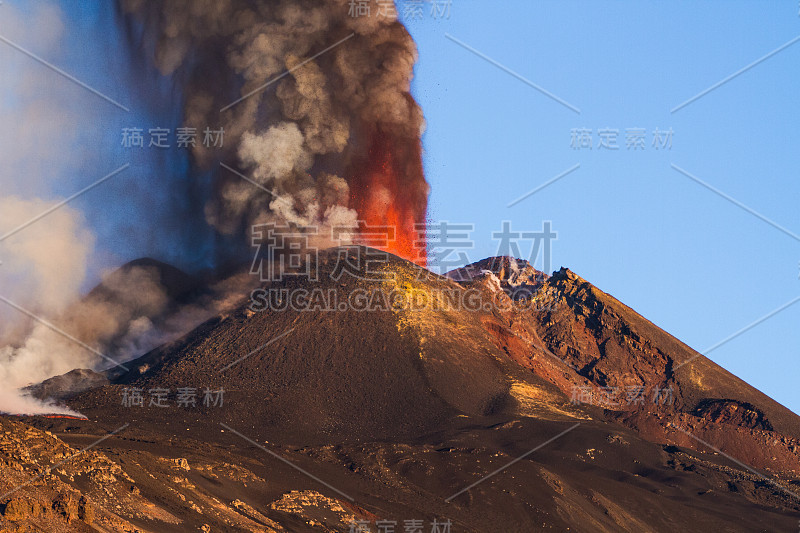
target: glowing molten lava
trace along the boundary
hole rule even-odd
[[[373,136],[368,159],[359,169],[355,180],[352,200],[361,220],[367,225],[361,236],[364,244],[382,249],[423,266],[427,263],[425,232],[428,187],[422,171],[421,150],[420,144],[398,150],[384,134],[378,133]],[[375,227],[388,227],[388,242],[380,242],[374,231]]]

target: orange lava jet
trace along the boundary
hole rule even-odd
[[[16,415],[10,415],[13,416],[23,418],[32,417],[36,417],[52,419],[66,419],[75,420],[88,421],[88,417],[67,415],[51,414],[18,414]]]
[[[425,267],[427,263],[425,224],[426,220],[428,187],[422,171],[421,148],[418,142],[412,146],[398,147],[392,144],[386,134],[378,133],[373,135],[368,160],[359,169],[351,185],[352,200],[361,220],[366,224],[361,235],[363,244],[384,250],[414,262]],[[389,241],[379,242],[375,228],[385,228]]]

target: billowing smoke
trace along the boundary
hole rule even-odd
[[[349,0],[120,0],[116,11],[104,6],[80,37],[104,40],[85,75],[102,70],[107,79],[92,79],[93,84],[130,106],[133,114],[119,113],[77,85],[71,84],[12,49],[0,46],[3,73],[12,83],[0,99],[4,119],[0,132],[20,142],[0,144],[0,236],[34,217],[76,190],[129,160],[131,169],[93,191],[94,198],[76,200],[0,243],[0,296],[15,304],[0,303],[0,411],[17,413],[70,412],[21,392],[24,387],[75,368],[107,368],[126,361],[181,334],[244,296],[250,279],[226,278],[232,267],[246,263],[251,252],[249,234],[254,224],[273,223],[300,231],[316,226],[314,246],[347,244],[330,239],[333,226],[390,225],[395,228],[387,250],[424,263],[424,249],[417,248],[416,224],[425,223],[428,187],[423,175],[420,138],[424,125],[423,115],[409,92],[417,49],[403,25],[372,8],[372,16],[351,17]],[[57,59],[65,31],[79,22],[44,2],[33,9],[3,5],[0,34],[18,43],[33,33],[40,55]],[[124,152],[118,144],[121,127],[192,127],[197,133],[195,147],[181,152],[150,150]],[[139,257],[153,257],[177,264],[194,275],[180,282],[204,287],[189,303],[174,292],[175,275],[161,263],[145,261],[116,271],[121,263]],[[88,146],[80,124],[114,137],[109,147]],[[205,129],[225,131],[219,143],[205,142]],[[85,295],[87,288],[102,280],[101,287]]]
[[[24,391],[25,387],[76,368],[105,368],[126,370],[124,363],[164,343],[172,340],[211,317],[227,310],[240,299],[251,279],[246,275],[234,276],[207,286],[202,281],[169,266],[153,260],[140,260],[108,273],[100,284],[86,296],[75,299],[62,309],[39,310],[26,316],[37,317],[22,323],[27,326],[24,341],[13,343],[12,331],[2,337],[5,347],[0,348],[0,381],[4,391],[0,396],[0,411],[30,414],[41,413],[71,413],[71,411],[48,402],[38,402]],[[68,233],[55,235],[69,238]],[[45,301],[54,301],[45,295]]]
[[[52,91],[51,73],[8,46],[0,45],[0,64],[3,80],[0,96],[0,135],[4,140],[0,146],[0,296],[36,316],[54,316],[62,313],[79,298],[94,248],[94,234],[88,227],[84,216],[71,205],[52,211],[45,221],[21,227],[42,213],[57,206],[57,200],[46,199],[57,185],[55,178],[76,173],[85,162],[84,153],[75,149],[80,132],[68,126],[80,122],[80,111],[71,102],[81,102],[82,88],[75,86],[65,86],[63,91]],[[0,411],[19,412],[62,411],[19,393],[18,388],[53,375],[32,359],[17,357],[17,349],[26,343],[36,325],[30,316],[4,302],[0,302]],[[59,49],[65,30],[65,22],[59,8],[40,2],[25,9],[5,3],[0,20],[0,33],[12,42],[23,42],[26,36],[36,37],[36,46],[31,52],[49,56]],[[91,121],[95,119],[93,108],[86,108],[84,118]],[[43,349],[39,353],[54,359],[58,357]]]
[[[417,47],[404,27],[373,4],[372,16],[353,17],[348,0],[168,0],[164,1],[122,0],[123,12],[132,14],[131,32],[162,74],[171,76],[183,83],[185,102],[184,125],[200,131],[221,126],[225,132],[224,149],[197,144],[192,154],[196,170],[213,173],[213,194],[205,207],[207,219],[220,233],[246,235],[248,226],[259,223],[290,224],[295,227],[318,226],[320,235],[330,235],[330,226],[353,225],[358,221],[396,225],[397,235],[389,250],[411,257],[415,223],[425,223],[428,188],[422,169],[420,136],[425,123],[421,111],[409,93]],[[220,162],[241,172],[262,188],[219,166]]]
[[[20,301],[26,305],[25,312],[38,316],[50,316],[61,313],[79,297],[80,285],[83,280],[93,237],[83,226],[80,214],[70,208],[62,208],[52,214],[48,225],[34,225],[29,228],[24,238],[11,236],[0,242],[0,249],[4,262],[0,267],[0,278],[4,290],[3,298],[17,305]],[[20,388],[72,368],[57,368],[59,363],[79,366],[84,357],[54,357],[53,351],[58,345],[48,342],[48,330],[31,330],[32,322],[29,315],[4,303],[0,309],[0,410],[13,413],[54,412],[70,412],[63,409],[39,402],[19,392]],[[0,198],[0,228],[7,228],[21,220],[29,220],[52,206],[40,200],[26,201],[13,197]],[[35,346],[26,353],[17,346],[21,345]]]

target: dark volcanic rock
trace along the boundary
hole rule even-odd
[[[210,321],[180,340],[160,348],[127,365],[133,370],[115,380],[116,386],[108,389],[119,391],[123,386],[143,389],[191,387],[225,389],[225,419],[253,428],[271,440],[277,433],[302,436],[305,442],[409,437],[435,431],[460,412],[472,415],[490,414],[510,402],[510,384],[499,361],[487,354],[497,350],[478,321],[465,330],[459,322],[443,322],[433,313],[416,312],[412,318],[403,311],[394,311],[376,298],[390,290],[410,293],[465,290],[440,276],[425,282],[416,279],[426,271],[396,257],[387,266],[398,277],[390,281],[367,281],[349,276],[333,282],[331,274],[336,262],[336,252],[323,256],[319,265],[321,282],[290,282],[277,288],[292,290],[319,290],[337,302],[347,302],[355,291],[375,299],[376,309],[267,310],[252,312],[246,305],[227,315]],[[102,392],[83,395],[75,405],[82,409],[98,404]],[[411,319],[437,331],[429,336],[412,324]],[[460,339],[458,352],[449,346],[452,336]],[[219,413],[209,409],[208,416],[213,419]]]
[[[88,369],[75,369],[65,374],[48,379],[39,384],[31,386],[27,388],[31,395],[42,400],[52,399],[59,400],[67,399],[74,395],[94,388],[103,386],[110,383],[105,374],[96,372]]]
[[[734,400],[716,399],[705,399],[700,402],[693,412],[694,415],[713,422],[731,424],[741,427],[752,429],[760,429],[768,431],[773,431],[774,429],[764,413],[754,406],[746,402],[742,402]]]
[[[109,302],[133,308],[134,313],[147,311],[137,299],[137,295],[126,290],[133,276],[144,275],[162,288],[170,302],[184,301],[194,293],[202,288],[202,280],[168,264],[149,258],[141,258],[127,263],[114,271],[87,295],[85,299],[88,302],[102,301]]]
[[[444,275],[448,278],[461,283],[471,283],[475,282],[496,283],[513,300],[529,299],[539,290],[548,277],[546,273],[536,270],[528,261],[504,256],[488,258],[448,272]]]

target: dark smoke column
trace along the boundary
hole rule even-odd
[[[251,224],[270,223],[319,227],[320,245],[340,243],[325,241],[332,226],[353,225],[360,219],[371,225],[388,224],[397,225],[396,239],[387,250],[423,263],[426,257],[413,247],[415,224],[425,223],[428,191],[422,168],[420,136],[424,127],[423,114],[409,92],[417,48],[402,24],[383,15],[373,3],[370,16],[351,17],[348,0],[120,0],[135,47],[149,55],[156,67],[184,90],[184,126],[197,129],[199,141],[205,128],[225,128],[224,148],[205,147],[200,141],[192,152],[193,173],[211,172],[214,191],[204,204],[206,218],[221,234],[246,237]],[[268,190],[272,195],[219,166],[220,162],[239,171]]]

